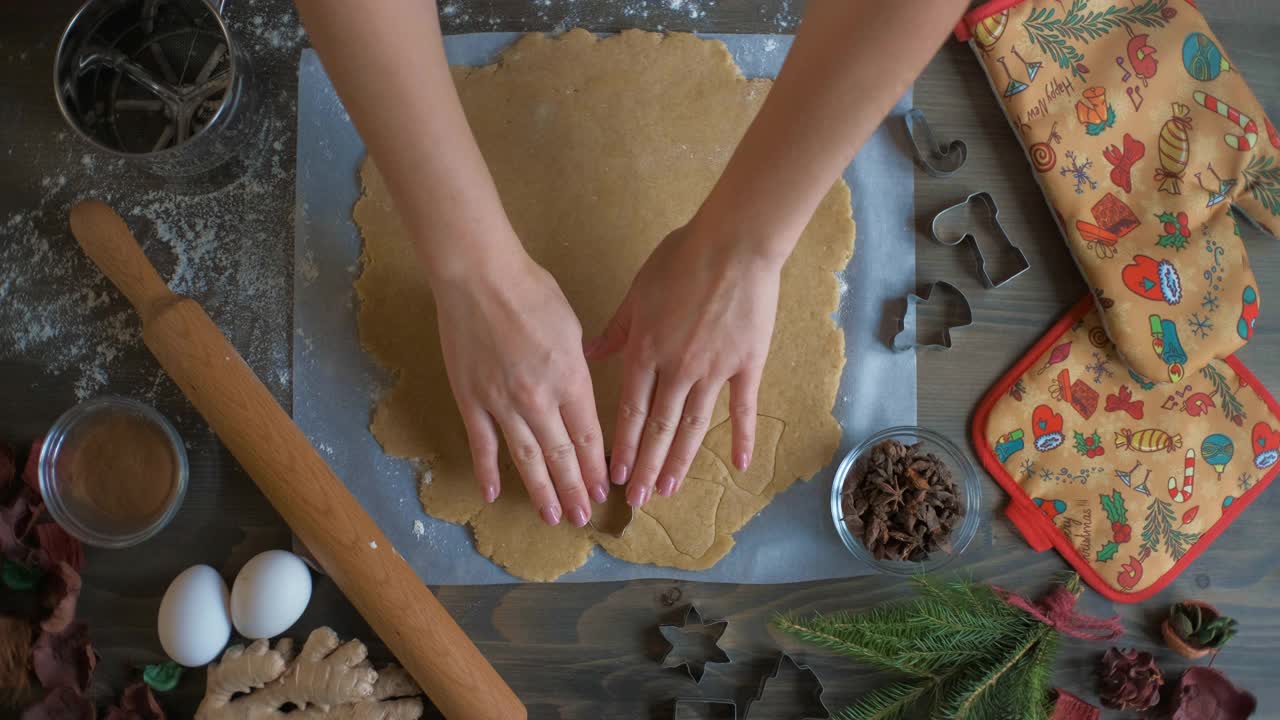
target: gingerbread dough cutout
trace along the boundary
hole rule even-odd
[[[838,181],[819,206],[783,271],[777,321],[759,400],[759,429],[752,467],[740,473],[731,465],[727,393],[721,395],[711,430],[679,494],[650,501],[619,538],[588,528],[548,527],[538,518],[508,457],[501,460],[502,492],[496,504],[485,505],[474,479],[465,432],[447,381],[431,295],[377,169],[367,160],[361,172],[365,190],[353,213],[364,237],[363,270],[355,285],[360,298],[359,325],[362,344],[396,380],[374,409],[371,431],[388,454],[425,462],[419,495],[427,514],[473,527],[477,550],[519,578],[549,581],[584,564],[597,544],[623,560],[695,570],[711,567],[733,547],[733,536],[780,491],[815,474],[831,460],[842,436],[832,412],[844,359],[844,336],[831,317],[839,303],[838,279],[852,257],[854,234],[848,186]],[[514,228],[533,258],[554,275],[589,336],[601,332],[644,260],[663,237],[689,220],[708,193],[768,92],[769,80],[743,78],[723,43],[687,35],[627,31],[601,40],[580,29],[556,37],[528,34],[507,49],[493,66],[452,68],[462,102]],[[621,362],[593,363],[592,375],[607,446],[615,417]]]

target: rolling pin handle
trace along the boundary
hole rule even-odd
[[[84,251],[138,311],[144,323],[148,322],[165,306],[174,301],[175,297],[149,261],[123,219],[109,206],[98,200],[85,200],[71,208],[70,223],[72,232]]]

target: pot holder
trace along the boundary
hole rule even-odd
[[[1093,302],[1087,296],[1068,312],[990,392],[979,405],[972,427],[973,441],[984,466],[1012,497],[1005,512],[1035,551],[1056,548],[1098,592],[1117,602],[1137,602],[1152,596],[1172,580],[1266,487],[1280,467],[1280,407],[1256,378],[1234,356],[1212,361],[1176,385],[1148,383],[1121,364]]]
[[[1227,357],[1251,337],[1259,306],[1259,292],[1230,209],[1240,211],[1271,235],[1280,224],[1280,136],[1197,9],[1183,0],[995,0],[968,13],[958,26],[956,36],[969,41],[1025,150],[1076,262],[1098,299],[1105,327],[1128,366],[1150,381],[1176,383],[1193,376],[1212,359]]]

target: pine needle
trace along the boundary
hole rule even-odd
[[[916,704],[932,687],[932,683],[927,681],[900,682],[873,691],[864,696],[854,705],[836,714],[833,720],[908,720],[908,713]]]

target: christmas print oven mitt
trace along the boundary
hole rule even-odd
[[[1138,602],[1158,592],[1180,572],[1261,492],[1280,468],[1280,409],[1269,393],[1234,356],[1212,361],[1174,383],[1151,384],[1122,364],[1092,300],[1086,297],[1048,332],[1013,370],[1002,378],[979,405],[972,428],[974,444],[985,467],[1012,497],[1006,513],[1037,552],[1054,546],[1098,592],[1118,602]]]
[[[995,0],[968,13],[956,33],[971,44],[1026,152],[1076,261],[1096,295],[1104,326],[1128,366],[1150,382],[1179,384],[1195,375],[1212,360],[1226,357],[1250,339],[1259,308],[1258,289],[1230,210],[1234,207],[1271,235],[1280,227],[1280,136],[1202,16],[1190,0]]]

